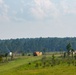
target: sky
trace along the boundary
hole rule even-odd
[[[11,39],[18,38],[30,38],[47,37],[76,37],[76,0],[0,0],[0,39],[9,39],[13,38]]]

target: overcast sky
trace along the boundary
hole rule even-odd
[[[4,39],[17,38],[27,38],[44,37],[76,37],[76,0],[0,0],[0,39]]]

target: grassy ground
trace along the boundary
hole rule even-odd
[[[40,59],[42,57],[32,57],[28,56],[30,57],[21,57],[17,59],[4,63],[1,64],[0,62],[0,75],[3,71],[4,74],[5,71],[8,72],[11,70],[12,70],[20,66],[28,63],[29,62],[30,62]]]
[[[39,68],[34,66],[36,65],[32,64],[30,67],[26,64],[31,63],[37,60],[41,59],[41,57],[35,57],[31,56],[33,57],[30,56],[28,57],[22,57],[12,61],[0,64],[0,75],[76,75],[76,66],[72,65],[72,63],[69,67],[67,64],[62,64],[51,67],[51,66],[45,67],[41,67]]]

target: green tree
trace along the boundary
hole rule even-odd
[[[75,52],[74,58],[76,61],[76,54]]]
[[[65,51],[63,57],[65,58],[66,57],[66,53]]]
[[[54,66],[55,64],[55,57],[53,53],[52,57],[51,66]]]
[[[73,55],[74,49],[71,49],[72,57],[73,59]]]
[[[68,57],[70,55],[70,51],[72,48],[70,43],[66,46]]]
[[[25,56],[25,54],[26,53],[22,52],[22,56]]]
[[[0,56],[0,62],[2,62],[2,59],[3,61],[1,54]]]
[[[6,60],[7,60],[8,54],[9,53],[5,53]]]
[[[46,48],[43,49],[43,53],[45,56],[46,52]]]

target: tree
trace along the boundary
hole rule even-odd
[[[1,63],[3,59],[1,55],[0,56],[0,61]]]
[[[6,60],[7,60],[8,54],[9,53],[5,53]]]
[[[68,57],[70,55],[70,51],[72,48],[70,43],[66,46]]]
[[[60,54],[64,53],[63,52],[63,51],[60,47]]]
[[[54,66],[55,64],[55,57],[53,53],[52,57],[51,66]]]
[[[76,61],[76,52],[74,56],[74,57]]]
[[[66,57],[66,53],[65,51],[63,57],[65,58]]]
[[[60,52],[62,58],[63,53],[63,49],[60,49]]]
[[[71,49],[72,57],[73,59],[73,55],[74,49]]]
[[[44,56],[46,53],[46,48],[44,48],[43,50]]]

